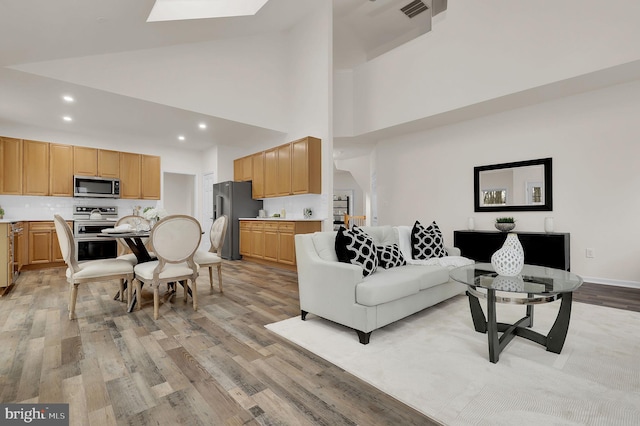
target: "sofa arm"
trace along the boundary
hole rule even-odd
[[[459,248],[455,247],[453,247],[445,246],[445,250],[446,249],[449,256],[459,256],[461,255],[461,251]]]

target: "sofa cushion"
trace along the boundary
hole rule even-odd
[[[363,267],[363,276],[367,276],[376,271],[378,264],[378,260],[376,252],[376,247],[372,238],[355,225],[350,231],[341,226],[337,233],[335,240],[335,250],[337,257],[340,262],[355,264]]]
[[[447,255],[447,252],[444,247],[444,243],[441,231],[434,220],[432,224],[425,228],[419,221],[416,221],[412,229],[411,235],[412,251],[412,259],[428,259],[434,257],[442,257]]]
[[[398,243],[396,232],[395,232],[393,227],[389,225],[384,225],[380,226],[364,226],[359,228],[363,231],[373,239],[374,243],[378,246],[384,246],[393,244]]]
[[[337,232],[315,232],[312,237],[312,240],[316,251],[319,257],[324,260],[338,262],[335,245],[336,238]]]
[[[421,278],[423,274],[422,270],[423,266],[416,266],[408,265],[398,268],[384,269],[380,269],[374,274],[366,278],[356,286],[356,303],[368,306],[375,306],[409,296],[418,293],[420,289]]]
[[[385,269],[406,265],[406,261],[398,245],[399,244],[389,244],[391,245],[378,246],[376,247],[379,266]]]

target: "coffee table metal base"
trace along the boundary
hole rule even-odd
[[[478,291],[475,287],[470,287],[467,294],[474,327],[477,332],[486,333],[488,338],[489,358],[492,363],[497,363],[501,352],[516,335],[545,346],[548,351],[560,354],[565,341],[570,321],[572,298],[571,292],[557,294],[548,297],[529,294],[527,298],[506,298],[496,297],[496,290],[488,289],[486,293]],[[560,310],[552,327],[546,336],[530,329],[533,325],[534,314],[533,309],[535,304],[551,302],[561,298]],[[496,302],[522,304],[527,305],[525,316],[513,324],[497,322],[496,313]],[[487,298],[487,317],[485,317],[482,307],[479,302],[479,298]]]

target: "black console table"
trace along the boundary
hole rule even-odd
[[[570,233],[516,232],[515,231],[523,247],[526,264],[550,267],[570,271]],[[492,254],[503,246],[507,232],[491,231],[454,231],[454,246],[461,250],[461,255],[479,262],[490,262]]]

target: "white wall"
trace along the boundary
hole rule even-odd
[[[427,223],[435,219],[442,229],[448,244],[453,242],[453,230],[466,229],[467,217],[474,217],[477,230],[493,230],[493,221],[501,213],[473,213],[473,166],[553,157],[553,212],[516,212],[517,230],[543,232],[544,216],[554,216],[555,232],[571,232],[571,266],[573,271],[594,282],[640,286],[640,249],[636,240],[640,232],[640,199],[637,195],[640,184],[638,161],[640,154],[640,122],[637,117],[640,110],[640,80],[586,93],[388,140],[379,143],[374,154],[377,177],[379,224],[411,224],[416,220]],[[586,259],[585,248],[594,248],[595,258]]]
[[[435,24],[432,31],[354,69],[354,113],[353,136],[436,115],[540,86],[640,59],[640,51],[637,46],[640,35],[640,3],[634,0],[615,0],[604,3],[598,0],[539,0],[534,2],[491,0],[458,0],[449,2],[446,15]],[[348,131],[348,126],[341,126],[340,131]]]

